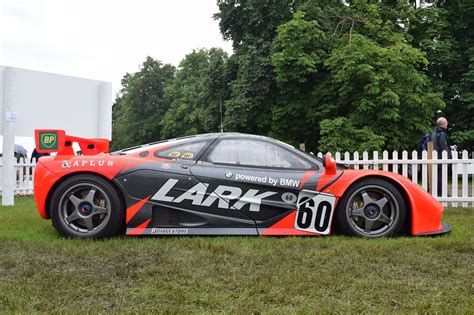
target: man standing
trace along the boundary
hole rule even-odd
[[[432,135],[433,147],[438,153],[438,157],[440,160],[443,151],[448,151],[448,158],[452,160],[452,156],[451,149],[448,134],[447,127],[448,129],[448,121],[443,117],[439,117],[436,122],[436,127]]]
[[[433,149],[437,151],[437,155],[438,159],[442,159],[442,152],[447,150],[448,159],[452,159],[451,149],[447,130],[448,126],[448,122],[446,118],[441,117],[436,120],[436,127],[432,134]],[[441,164],[438,164],[438,187],[437,192],[440,197],[442,193],[442,168]],[[448,165],[448,175],[450,170],[450,165]]]

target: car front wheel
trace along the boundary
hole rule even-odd
[[[336,223],[338,227],[344,234],[370,238],[383,237],[391,236],[399,233],[405,223],[406,215],[406,204],[404,198],[396,187],[389,182],[378,178],[370,178],[359,181],[349,189],[340,200],[336,216]]]

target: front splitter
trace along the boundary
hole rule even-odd
[[[452,229],[450,225],[442,221],[441,220],[442,228],[439,230],[417,234],[414,236],[437,236],[445,234],[451,232]]]

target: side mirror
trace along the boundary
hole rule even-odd
[[[323,165],[325,169],[325,172],[323,172],[327,175],[335,175],[337,172],[337,166],[336,162],[329,153],[323,156]]]

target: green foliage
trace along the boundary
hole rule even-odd
[[[272,108],[278,99],[278,89],[275,78],[271,55],[271,46],[278,27],[283,23],[291,19],[294,1],[288,0],[277,0],[269,2],[258,0],[218,0],[219,11],[214,17],[219,20],[220,29],[225,39],[233,40],[234,52],[234,59],[236,67],[235,80],[230,84],[231,92],[230,97],[225,103],[225,125],[227,131],[237,131],[261,134],[269,134],[273,127],[272,114]]]
[[[385,8],[359,0],[352,6],[352,14],[341,17],[334,21],[334,31],[329,32],[320,27],[316,20],[305,20],[303,13],[297,12],[292,20],[280,26],[273,44],[273,62],[280,93],[279,102],[274,106],[273,119],[283,126],[280,136],[276,130],[272,133],[291,142],[310,140],[308,147],[314,147],[320,129],[319,148],[333,148],[335,141],[327,138],[344,139],[353,135],[352,130],[361,130],[360,137],[367,136],[371,149],[400,149],[413,147],[420,134],[424,134],[432,123],[434,113],[444,105],[439,93],[433,92],[429,79],[421,70],[429,63],[421,51],[407,44],[399,26],[383,15],[390,17],[391,7]],[[343,140],[338,148],[342,150],[358,147],[352,140],[349,148],[343,147],[350,144]],[[321,18],[321,12],[313,9],[313,16],[319,17],[327,25],[327,20]],[[346,128],[333,128],[343,122]],[[309,130],[301,128],[301,126],[313,126]],[[326,124],[318,124],[326,119]],[[367,141],[357,137],[357,141]],[[295,120],[301,124],[295,125]],[[344,116],[344,120],[337,119]],[[346,12],[347,8],[340,10]]]
[[[170,108],[163,118],[161,122],[163,128],[162,133],[162,138],[171,138],[176,136],[189,135],[199,133],[203,131],[204,111],[204,105],[206,102],[206,86],[205,82],[206,72],[208,64],[206,51],[201,50],[199,51],[194,51],[186,56],[179,66],[175,80],[165,89],[165,97],[170,101]]]
[[[274,0],[270,1],[254,0],[217,0],[217,4],[219,8],[219,12],[214,15],[215,19],[219,20],[219,26],[224,39],[232,40],[234,48],[237,53],[241,47],[258,42],[263,43],[270,43],[273,39],[276,33],[277,28],[284,22],[290,19],[293,11],[294,0]]]
[[[460,1],[435,0],[429,8],[417,10],[412,22],[409,33],[413,36],[413,45],[419,47],[425,52],[430,63],[426,69],[426,73],[430,78],[435,89],[443,93],[443,98],[446,103],[445,115],[452,126],[453,139],[460,149],[474,150],[474,99],[473,95],[474,87],[474,48],[474,1],[470,0]]]
[[[161,133],[160,121],[167,110],[170,102],[164,98],[164,92],[165,86],[171,82],[174,76],[175,68],[168,64],[163,65],[162,63],[151,58],[147,57],[137,73],[131,74],[127,73],[122,80],[122,84],[123,88],[117,97],[113,109],[113,133],[112,150],[114,150],[139,144],[155,141],[160,139]]]
[[[230,97],[225,103],[225,120],[226,131],[234,131],[265,134],[268,130],[271,123],[270,109],[276,98],[276,86],[269,52],[270,46],[268,43],[263,45],[249,45],[244,48],[239,49],[234,58],[238,66],[235,80],[231,82],[230,86],[231,92]]]
[[[319,150],[322,152],[342,152],[346,151],[351,152],[360,151],[358,152],[378,150],[384,145],[385,140],[384,136],[377,135],[369,128],[365,126],[361,128],[354,126],[351,120],[344,117],[339,117],[332,120],[328,119],[321,121],[321,139],[319,145]]]
[[[351,42],[344,43],[338,48],[332,51],[331,56],[326,60],[325,65],[330,72],[329,81],[337,97],[331,96],[332,101],[335,106],[335,117],[343,116],[350,120],[355,127],[362,128],[369,128],[374,134],[382,136],[385,143],[377,149],[401,149],[413,147],[414,144],[432,122],[435,111],[443,107],[443,103],[439,95],[431,90],[428,78],[417,69],[427,61],[420,51],[402,42],[398,42],[384,47],[360,34],[353,34]]]
[[[278,34],[273,42],[273,48],[272,61],[275,68],[276,80],[282,89],[287,88],[287,84],[293,82],[292,87],[298,87],[298,85],[304,85],[308,80],[308,76],[315,75],[321,67],[326,56],[325,46],[327,42],[325,33],[319,27],[317,21],[305,21],[303,12],[298,12],[294,14],[293,19],[279,27],[277,31]]]
[[[248,0],[217,0],[219,12],[215,14],[223,37],[233,42],[234,54],[229,57],[219,49],[193,51],[184,58],[177,71],[170,66],[148,58],[137,73],[124,75],[122,90],[115,103],[113,113],[114,148],[172,137],[219,130],[223,109],[224,130],[270,135],[294,145],[304,142],[309,150],[320,148],[326,150],[379,149],[413,149],[420,136],[432,129],[438,112],[444,111],[453,128],[453,139],[460,148],[474,149],[474,36],[474,2],[435,0],[431,6],[416,8],[413,2],[364,0],[343,1],[277,0],[272,1]]]
[[[223,110],[225,100],[229,98],[230,92],[229,84],[233,79],[232,63],[229,59],[227,54],[223,50],[214,48],[209,51],[208,58],[208,67],[206,75],[206,84],[208,99],[204,115],[204,124],[206,132],[220,130],[221,126],[221,110]]]
[[[271,135],[288,142],[296,144],[308,141],[308,149],[314,149],[315,131],[314,126],[317,126],[318,117],[318,105],[312,94],[316,83],[325,79],[323,64],[327,54],[327,36],[316,21],[305,21],[303,12],[297,12],[290,21],[281,25],[277,31],[277,35],[272,44],[272,63],[274,67],[276,81],[279,89],[279,95],[272,107],[272,122]]]
[[[203,49],[193,52],[185,57],[181,63],[174,80],[165,90],[165,97],[170,103],[170,107],[162,119],[161,124],[163,128],[161,138],[170,138],[207,132],[217,132],[220,124],[220,103],[224,101],[228,93],[228,81],[226,77],[226,63],[228,58],[227,54],[220,49],[216,49],[206,50]]]

